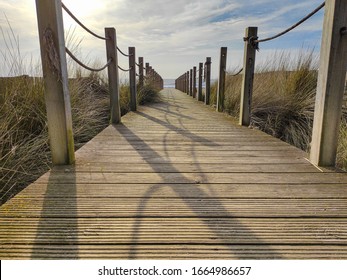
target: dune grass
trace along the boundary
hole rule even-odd
[[[44,96],[44,87],[42,78],[32,78],[28,76],[21,76],[10,78],[1,78],[0,95],[0,114],[1,118],[0,127],[0,196],[1,204],[33,181],[50,168],[51,164]],[[87,77],[77,77],[69,81],[75,145],[76,150],[91,139],[109,124],[109,98],[107,85],[100,76],[93,73]],[[158,100],[158,90],[148,83],[138,94],[138,103],[142,104]],[[129,111],[129,84],[123,83],[120,87],[120,99],[122,116]]]
[[[268,59],[266,64],[257,66],[254,78],[251,120],[251,126],[260,129],[265,132],[305,151],[309,152],[312,132],[317,78],[318,60],[313,51],[302,51],[296,58],[288,53],[277,53],[273,55]],[[226,79],[225,102],[225,112],[237,118],[239,118],[242,75],[233,76],[229,74]],[[341,124],[337,160],[337,166],[347,170],[347,135],[346,108],[344,108],[344,112]],[[217,83],[214,83],[211,90],[211,101],[214,106],[216,103]],[[231,72],[237,72],[238,68]]]
[[[51,168],[51,158],[49,149],[46,110],[44,96],[44,82],[41,76],[40,63],[36,63],[22,55],[18,37],[14,32],[6,17],[8,28],[0,27],[0,33],[7,49],[1,51],[0,56],[9,77],[0,78],[0,204],[2,204]],[[86,72],[68,58],[68,71],[73,78],[69,78],[69,85],[75,146],[76,150],[109,125],[110,114],[108,86],[105,71],[100,73]],[[143,89],[138,92],[138,103],[155,102],[159,97],[158,90],[148,81]],[[122,116],[129,111],[129,85],[125,82],[120,85],[120,101]],[[78,38],[73,30],[67,30],[66,35],[66,44],[75,53],[79,53],[82,39]],[[38,78],[26,76],[25,73],[37,73]],[[98,67],[99,63],[88,61]]]

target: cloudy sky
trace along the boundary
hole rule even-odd
[[[142,56],[165,78],[175,78],[184,72],[204,61],[207,56],[212,56],[212,75],[216,78],[220,47],[228,47],[228,69],[233,70],[241,66],[243,54],[243,39],[246,26],[258,26],[258,36],[262,38],[276,34],[290,26],[321,4],[323,0],[312,0],[308,1],[296,0],[173,0],[64,0],[65,5],[87,26],[95,32],[102,35],[105,27],[115,27],[117,31],[118,46],[126,52],[129,46],[136,46],[136,56]],[[7,75],[11,66],[11,55],[16,55],[18,44],[23,60],[32,67],[27,66],[25,71],[32,71],[33,66],[38,60],[39,49],[35,2],[34,0],[0,0],[0,21],[1,31],[0,46],[1,54],[0,75]],[[257,54],[257,63],[265,61],[276,51],[283,50],[290,51],[295,54],[303,48],[319,51],[323,18],[323,10],[294,30],[281,38],[260,45],[260,50]],[[68,15],[64,14],[64,23],[67,36],[67,44],[72,45],[80,42],[77,54],[80,59],[86,62],[93,63],[97,60],[101,65],[106,62],[104,41],[94,39],[72,21]],[[121,66],[127,68],[127,60],[122,58],[120,62]]]

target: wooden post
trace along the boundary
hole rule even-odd
[[[143,57],[139,57],[139,85],[140,90],[142,90],[144,86],[144,61]]]
[[[189,95],[192,96],[193,96],[193,72],[192,74],[193,70],[191,68],[190,71],[190,84]]]
[[[137,107],[137,100],[136,72],[136,64],[135,59],[136,61],[136,56],[135,47],[130,47],[128,48],[129,58],[129,65],[130,71],[129,71],[130,91],[130,107],[131,111],[136,111]]]
[[[325,5],[325,10],[320,58],[320,63],[318,76],[316,100],[315,106],[312,141],[310,156],[311,162],[319,166],[335,166],[338,140],[339,127],[341,115],[347,64],[347,35],[343,35],[343,30],[347,29],[347,1],[343,0],[326,0]]]
[[[186,77],[186,92],[188,96],[189,94],[190,85],[189,87],[190,81],[190,74],[188,70],[186,73],[187,74]]]
[[[197,69],[195,65],[193,68],[193,98],[196,98],[196,71]]]
[[[208,105],[210,104],[210,100],[211,86],[211,57],[207,57],[206,60],[206,76],[205,83],[206,87],[205,98],[205,104]]]
[[[239,124],[243,126],[249,126],[251,117],[251,105],[253,88],[254,70],[255,65],[256,49],[251,42],[251,38],[257,38],[257,27],[247,27],[245,33],[244,57],[243,66],[243,76],[241,92],[240,115]]]
[[[198,101],[202,101],[203,100],[202,97],[202,83],[203,67],[203,63],[199,63],[199,69],[198,84]]]
[[[149,71],[150,73],[149,67],[150,67],[149,63],[147,63],[145,64],[146,72],[146,77],[148,80],[149,76]]]
[[[45,99],[47,115],[49,138],[53,165],[73,164],[75,160],[74,151],[74,142],[73,135],[70,96],[68,88],[68,78],[66,56],[65,48],[64,31],[62,12],[62,5],[61,0],[36,0],[36,4],[41,53],[42,65],[45,89]]]
[[[224,110],[225,87],[225,85],[226,67],[227,57],[227,47],[223,47],[221,48],[220,57],[219,77],[218,82],[217,99],[217,103],[216,110],[220,112]]]
[[[109,95],[110,93],[110,123],[116,124],[121,122],[121,112],[119,98],[119,80],[118,59],[117,52],[116,47],[117,49],[116,30],[113,28],[105,28],[105,37],[109,39],[106,40],[106,46],[107,60],[112,59],[111,63],[108,67]]]

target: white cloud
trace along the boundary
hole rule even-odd
[[[145,61],[149,61],[158,72],[167,78],[175,78],[185,71],[202,61],[208,56],[212,56],[214,76],[217,76],[218,59],[220,47],[225,46],[229,48],[228,58],[230,67],[235,67],[241,64],[243,52],[243,43],[244,29],[248,26],[259,26],[259,36],[269,36],[281,31],[294,23],[295,17],[301,18],[321,3],[321,0],[304,1],[274,0],[257,0],[253,1],[233,0],[127,0],[102,0],[96,1],[74,0],[63,1],[80,20],[98,34],[103,34],[104,27],[114,26],[117,30],[118,44],[126,52],[128,46],[136,46],[137,56],[144,56]],[[37,28],[34,1],[28,0],[0,2],[0,10],[6,14],[10,21],[14,32],[19,36],[23,52],[38,53],[38,47]],[[96,40],[79,27],[76,27],[75,36],[83,40],[81,46],[81,57],[90,60],[97,59],[101,61],[105,61],[104,42]],[[293,36],[305,32],[309,34],[321,30],[322,22],[322,15],[311,19],[298,29],[293,32]],[[66,28],[76,25],[66,14],[64,18]],[[4,16],[0,15],[0,23],[3,29],[7,29]],[[127,61],[122,57],[120,61],[123,67],[127,65]],[[317,42],[317,34],[310,40]],[[0,42],[0,49],[4,50],[4,46]],[[298,41],[296,48],[303,43]],[[273,48],[267,44],[264,48]]]

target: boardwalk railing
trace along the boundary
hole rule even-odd
[[[313,129],[310,157],[312,163],[319,166],[335,166],[337,149],[339,127],[341,116],[344,89],[347,65],[347,2],[344,0],[327,0],[298,22],[282,32],[268,38],[258,39],[257,31],[258,27],[247,27],[245,31],[243,68],[236,74],[243,73],[239,123],[243,126],[249,126],[251,121],[251,116],[253,85],[254,72],[256,52],[260,43],[278,38],[295,28],[315,14],[325,6],[325,10],[318,77]],[[224,107],[225,75],[225,64],[227,53],[226,48],[221,48],[221,55],[219,71],[217,98],[217,111],[223,111]],[[184,92],[188,93],[185,85],[195,78],[184,73],[176,81],[176,88]],[[206,80],[206,90],[211,88],[209,87]],[[206,99],[209,100],[206,93]]]
[[[194,98],[196,98],[200,101],[204,101],[206,105],[210,104],[211,80],[211,57],[206,57],[206,62],[204,63],[200,62],[198,68],[195,66],[191,69],[183,74],[175,80],[175,88],[180,90],[186,93]],[[203,79],[206,85],[205,88],[205,98],[203,95]],[[198,77],[198,90],[196,85],[197,75]]]
[[[131,110],[135,111],[137,102],[137,81],[136,76],[139,76],[139,91],[144,87],[144,80],[148,83],[152,83],[159,89],[163,88],[163,80],[159,74],[153,69],[149,70],[149,63],[146,64],[146,68],[143,67],[143,57],[139,57],[139,64],[136,63],[135,47],[129,47],[128,55],[121,51],[117,44],[116,32],[115,28],[105,28],[105,36],[98,35],[89,29],[63,4],[61,0],[36,0],[37,13],[40,42],[43,73],[45,85],[45,96],[50,144],[53,164],[57,165],[64,164],[71,164],[75,161],[70,96],[68,86],[68,76],[66,54],[83,67],[88,70],[97,72],[108,68],[108,78],[110,97],[110,103],[111,117],[110,122],[116,124],[121,122],[121,114],[119,98],[119,75],[118,70],[129,72],[130,92],[131,90],[130,103]],[[63,19],[62,11],[63,9],[83,28],[93,36],[106,42],[106,49],[107,63],[102,67],[98,69],[89,67],[76,58],[70,50],[65,45]],[[129,57],[129,69],[125,69],[118,65],[118,52],[125,56]],[[136,72],[136,64],[139,68],[138,75]],[[144,75],[144,70],[146,70],[146,78]]]

